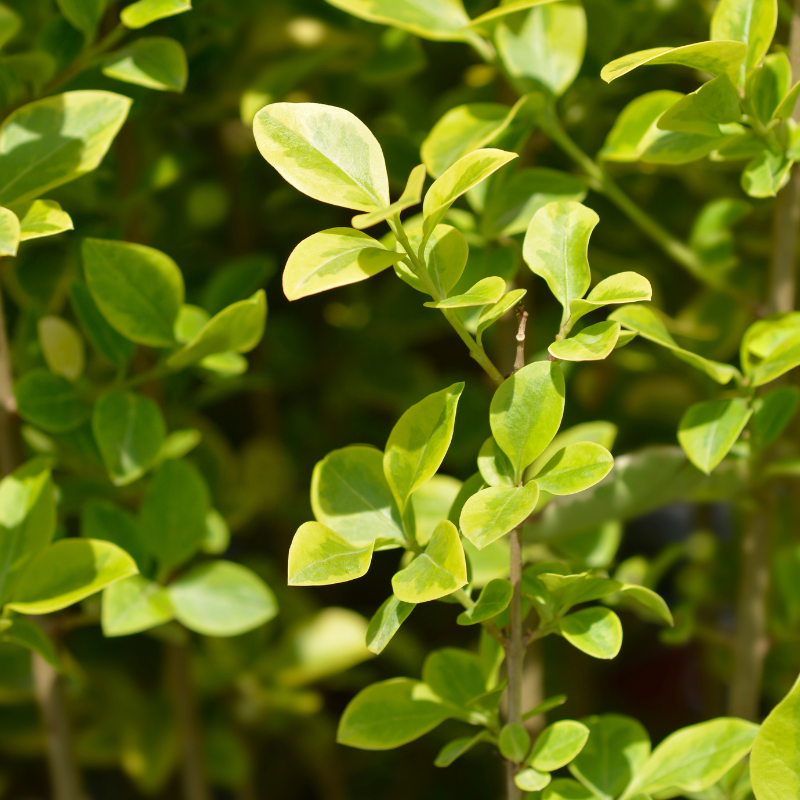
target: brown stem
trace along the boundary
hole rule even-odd
[[[525,648],[523,636],[522,603],[521,604],[522,566],[521,536],[518,529],[514,529],[510,536],[510,579],[513,589],[512,599],[509,608],[510,621],[508,643],[506,657],[508,683],[507,694],[507,723],[521,723],[523,710],[523,687]],[[517,769],[516,765],[511,761],[506,761],[507,781],[507,800],[522,800],[523,792],[516,786],[514,779]]]
[[[193,690],[194,684],[190,670],[189,655],[189,648],[187,644],[171,642],[166,644],[167,667],[170,692],[173,699],[179,732],[182,760],[182,792],[184,800],[211,800],[211,794],[203,768],[200,731],[196,700]]]
[[[796,288],[796,259],[798,228],[800,224],[800,165],[795,165],[792,169],[790,180],[777,197],[775,213],[773,239],[774,245],[770,268],[770,288],[766,304],[768,313],[785,313],[793,310],[795,306]]]
[[[516,337],[517,344],[515,361],[513,371],[517,372],[525,366],[525,349],[526,327],[528,318],[528,314],[521,304],[517,309],[518,323],[518,331]]]
[[[4,312],[2,290],[0,285],[0,478],[10,474],[21,462],[22,458],[16,400],[13,393],[13,384],[10,349]],[[0,278],[2,278],[2,259],[0,259]]]

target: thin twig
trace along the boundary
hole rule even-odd
[[[510,535],[510,579],[513,589],[512,599],[509,608],[510,623],[509,638],[506,659],[508,683],[507,694],[507,723],[522,723],[524,661],[525,657],[525,644],[523,636],[522,603],[522,558],[521,537],[518,529],[514,529]],[[521,800],[524,794],[516,785],[514,780],[518,767],[513,761],[506,761],[507,781],[507,800]]]
[[[526,328],[528,315],[521,303],[517,310],[518,324],[518,331],[516,335],[517,346],[513,372],[517,372],[525,366],[525,348]]]

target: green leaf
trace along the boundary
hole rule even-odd
[[[6,208],[0,208],[0,257],[5,256],[16,256],[21,238],[21,232],[20,221],[15,213]]]
[[[461,488],[461,481],[446,475],[434,475],[432,479],[418,489],[412,496],[413,515],[416,526],[416,538],[418,543],[424,546],[429,542],[435,528],[440,521],[447,518],[453,502]]]
[[[532,88],[542,84],[557,97],[561,96],[576,78],[581,67],[586,47],[586,14],[581,4],[553,3],[532,8],[526,16],[519,15],[510,21],[504,20],[495,28],[495,42],[499,54],[506,69],[514,78],[523,79],[523,87],[530,79]]]
[[[462,708],[470,708],[474,700],[486,693],[486,680],[479,656],[461,649],[453,648],[436,649],[428,655],[423,666],[423,680],[439,698]]]
[[[219,512],[214,509],[210,509],[206,515],[206,526],[204,539],[201,546],[203,552],[212,555],[220,555],[226,552],[230,544],[230,530],[226,520]]]
[[[607,64],[601,71],[601,78],[608,83],[643,65],[672,64],[686,66],[716,76],[725,72],[735,79],[747,56],[747,47],[739,41],[708,41],[673,48],[665,47],[658,47],[629,54]]]
[[[11,620],[3,620],[11,625],[4,630],[0,631],[0,642],[7,642],[19,645],[37,653],[56,669],[61,670],[61,665],[53,643],[40,626],[24,618],[18,617]]]
[[[528,767],[516,773],[514,777],[514,782],[516,786],[524,791],[530,791],[531,792],[540,790],[546,787],[551,781],[551,775],[548,773],[543,773],[531,767]]]
[[[476,340],[480,346],[482,342],[482,335],[487,329],[501,318],[510,310],[519,304],[527,291],[523,289],[517,289],[509,292],[505,295],[496,303],[486,308],[482,311],[478,321],[476,333]]]
[[[618,654],[622,643],[622,627],[619,619],[615,613],[609,609],[597,606],[585,608],[565,617],[559,622],[559,631],[563,637],[575,647],[593,657],[603,659],[612,659]]]
[[[544,569],[541,564],[524,571],[523,593],[533,599],[545,602],[555,615],[565,614],[572,606],[605,597],[621,589],[623,584],[605,577],[587,572],[576,574],[559,574],[550,571],[551,565]]]
[[[648,621],[656,621],[670,626],[674,625],[673,617],[666,603],[661,596],[649,588],[635,584],[625,584],[619,591],[619,596],[622,600],[624,605],[630,605],[637,614]],[[610,603],[615,596],[610,597],[605,601]]]
[[[495,440],[510,460],[515,472],[515,482],[519,482],[526,467],[542,453],[558,431],[563,414],[565,393],[564,379],[560,367],[553,362],[542,361],[532,363],[517,371],[496,390],[490,406],[490,423]]]
[[[421,202],[423,189],[427,173],[425,165],[421,163],[411,171],[405,188],[400,198],[385,209],[355,216],[350,220],[353,227],[360,230],[372,226],[389,219],[395,215]]]
[[[571,301],[582,297],[590,286],[591,276],[587,255],[589,237],[600,219],[595,212],[579,203],[552,202],[537,211],[528,227],[523,246],[523,256],[530,269],[546,281],[551,291],[563,307],[562,324],[567,321]]]
[[[81,535],[85,538],[111,542],[127,552],[136,562],[141,572],[147,570],[151,562],[143,543],[143,538],[139,530],[136,519],[131,513],[106,500],[90,500],[81,506]]]
[[[267,302],[264,290],[260,290],[250,298],[234,303],[221,311],[207,322],[191,340],[182,348],[167,359],[167,365],[172,368],[179,369],[201,360],[209,356],[227,352],[244,353],[253,349],[260,341],[263,335],[267,313]]]
[[[253,125],[257,145],[263,157],[295,188],[313,198],[330,204],[367,212],[384,209],[390,205],[388,179],[382,151],[378,142],[366,126],[350,112],[336,107],[311,103],[275,103],[264,108],[256,114]]]
[[[650,755],[650,741],[646,730],[638,721],[630,717],[614,714],[585,717],[582,721],[589,729],[589,737],[583,749],[569,765],[570,772],[584,784],[605,800],[611,800],[619,796],[629,784],[634,775],[638,774]],[[575,800],[583,797],[576,793]],[[566,799],[574,796],[565,794]]]
[[[720,136],[720,124],[738,122],[742,116],[737,89],[727,74],[723,74],[701,86],[698,90],[684,97],[664,112],[658,120],[657,127],[662,130],[692,133],[707,136]]]
[[[436,527],[424,552],[413,560],[409,566],[395,574],[392,579],[392,586],[395,597],[407,603],[419,603],[432,601],[452,593],[467,584],[467,572],[466,561],[458,530],[449,520],[444,520]]]
[[[311,501],[314,515],[318,521],[333,530],[355,547],[363,547],[377,540],[387,540],[402,544],[405,540],[401,515],[383,472],[384,457],[380,450],[366,446],[358,445],[335,450],[329,454],[314,467],[311,488]]]
[[[708,155],[713,151],[718,151],[726,144],[735,140],[740,134],[740,130],[736,128],[730,132],[725,132],[721,129],[719,135],[711,136],[683,132],[663,131],[652,141],[641,155],[641,160],[646,163],[659,164],[684,164],[701,159]]]
[[[11,208],[20,220],[20,241],[24,241],[54,235],[74,228],[71,218],[61,207],[57,202],[50,200],[35,200],[12,204]]]
[[[258,575],[243,566],[228,561],[216,560],[193,567],[168,586],[167,591],[175,613],[175,618],[189,629],[207,636],[236,636],[261,626],[274,617],[278,611],[276,600],[271,590]]]
[[[3,4],[0,4],[0,48],[13,38],[19,30],[22,24],[22,19],[15,11]]]
[[[11,600],[5,607],[26,614],[45,614],[68,607],[89,596],[120,579],[136,574],[138,570],[132,558],[117,546],[108,542],[77,538],[60,540],[48,546],[32,559],[18,578]]]
[[[514,470],[508,458],[499,447],[493,437],[489,437],[482,446],[478,456],[478,468],[486,484],[490,486],[504,486],[515,487]]]
[[[424,683],[406,678],[397,678],[374,684],[359,692],[347,706],[341,718],[337,733],[337,742],[344,745],[369,750],[382,750],[393,749],[416,739],[433,729],[452,715],[452,711]]]
[[[102,71],[107,77],[161,91],[183,92],[188,78],[188,67],[186,54],[181,44],[173,39],[166,37],[146,37],[135,40],[126,46],[112,52],[104,61]]]
[[[118,367],[124,367],[128,363],[137,345],[124,337],[108,324],[96,304],[87,286],[83,284],[73,283],[70,288],[70,299],[73,310],[90,342],[97,351]]]
[[[171,621],[174,616],[167,589],[137,574],[108,586],[103,590],[101,619],[103,634],[107,637],[124,636],[144,631]]]
[[[720,0],[714,12],[711,22],[711,39],[743,42],[746,46],[746,56],[739,75],[743,80],[745,71],[757,66],[762,60],[769,49],[776,29],[778,12],[776,0]]]
[[[688,409],[681,419],[678,431],[678,440],[692,463],[708,475],[718,465],[736,442],[750,418],[752,410],[744,399],[733,398],[726,400],[704,402],[695,404]]]
[[[792,312],[784,314],[777,314],[754,323],[747,329],[741,343],[740,358],[743,370],[750,380],[751,386],[760,386],[772,381],[800,364],[800,313]]]
[[[530,749],[531,743],[530,735],[524,726],[519,723],[511,723],[503,726],[498,739],[498,744],[501,755],[508,760],[518,764],[524,760]]]
[[[624,108],[617,118],[599,154],[604,160],[623,162],[631,162],[638,161],[649,147],[664,134],[656,125],[662,115],[683,98],[680,93],[664,90],[660,90],[647,93],[635,99]]]
[[[773,119],[785,120],[792,116],[797,102],[798,96],[800,96],[800,81],[797,81],[781,100],[773,115]]]
[[[672,734],[659,744],[625,791],[623,798],[630,798],[638,793],[653,794],[668,789],[698,792],[710,787],[749,752],[758,729],[757,725],[741,719],[731,718],[720,718],[684,728]]]
[[[522,720],[524,721],[543,714],[564,704],[567,700],[567,696],[562,694],[547,699],[522,715]]]
[[[576,321],[597,308],[613,304],[625,304],[643,301],[649,301],[652,297],[652,289],[648,280],[636,272],[623,272],[610,276],[603,280],[594,287],[585,299],[576,299],[571,302],[569,308],[569,322],[570,328]]]
[[[80,378],[84,370],[85,360],[83,342],[79,334],[72,325],[61,318],[56,316],[45,316],[40,318],[37,324],[38,338],[46,364],[52,373],[64,377],[73,382]]]
[[[741,183],[743,189],[750,197],[763,198],[775,196],[780,189],[786,184],[793,161],[786,157],[783,152],[764,147],[746,166],[742,174]]]
[[[433,230],[427,240],[423,254],[425,267],[436,289],[445,298],[462,277],[469,255],[469,247],[466,239],[462,233],[455,228],[447,225],[437,225]],[[417,245],[422,242],[422,232],[418,231],[419,236],[411,235],[412,246]],[[424,287],[420,284],[420,290],[425,292]]]
[[[106,0],[56,0],[62,13],[73,27],[85,34],[93,35],[105,11]]]
[[[206,516],[210,506],[209,492],[205,482],[195,468],[185,461],[170,459],[161,464],[155,472],[140,509],[140,530],[148,549],[157,559],[162,572],[166,572],[185,561],[198,550],[205,537]]]
[[[99,165],[126,118],[132,101],[126,97],[109,92],[84,90],[64,93],[30,103],[18,109],[8,116],[0,128],[0,204],[4,205],[34,199],[51,189],[73,180],[93,170]]]
[[[507,487],[503,486],[492,487],[479,491],[466,501],[460,516],[460,527],[464,536],[478,548],[482,549],[512,530],[526,520],[534,510],[539,496],[539,488],[537,482],[530,482],[524,486]]]
[[[513,587],[507,579],[493,579],[486,584],[482,590],[477,601],[473,607],[461,613],[457,619],[457,624],[464,626],[477,624],[495,617],[506,609],[510,603],[513,592]]]
[[[783,51],[766,56],[763,66],[752,69],[747,76],[745,94],[757,118],[766,126],[772,120],[782,102],[789,92],[792,79],[792,71],[788,56]]]
[[[401,28],[424,38],[448,41],[463,39],[465,35],[462,30],[471,22],[460,0],[428,0],[423,4],[409,0],[328,0],[331,4],[353,15],[369,21]]]
[[[481,742],[490,740],[491,738],[489,731],[484,730],[472,737],[464,737],[453,740],[445,745],[440,751],[434,761],[434,765],[438,767],[448,767],[457,759]]]
[[[95,403],[92,418],[93,432],[109,475],[116,486],[124,486],[137,480],[157,462],[166,434],[165,424],[158,405],[148,398],[131,392],[108,391],[102,394]]]
[[[527,102],[527,98],[523,97],[512,107],[497,103],[473,103],[455,107],[448,111],[434,126],[422,144],[421,149],[422,160],[432,176],[439,177],[462,157],[490,143],[501,135],[515,119]]]
[[[503,150],[489,148],[476,150],[462,157],[451,166],[431,185],[423,201],[424,231],[426,238],[439,223],[453,203],[461,196],[484,180],[507,163],[519,156],[515,153],[511,153]]]
[[[191,10],[191,0],[138,0],[122,10],[121,15],[121,22],[130,29],[138,29],[146,26],[155,21]]]
[[[570,779],[565,779],[557,779],[549,784],[542,794],[542,800],[597,800],[597,796],[588,788]],[[604,796],[603,800],[607,800]]]
[[[755,738],[750,759],[750,775],[756,800],[780,800],[791,797],[800,796],[800,739],[797,734],[797,725],[800,718],[800,681],[796,681],[790,692],[770,713],[761,726]]]
[[[616,347],[620,332],[619,322],[605,321],[587,327],[574,336],[554,342],[548,349],[549,353],[555,358],[568,361],[589,361],[605,359]]]
[[[617,310],[610,315],[608,319],[618,321],[624,327],[634,331],[644,338],[668,349],[679,359],[687,363],[706,374],[718,383],[725,385],[733,378],[739,375],[738,370],[732,366],[704,358],[679,347],[667,330],[662,321],[649,307],[642,305],[626,305]]]
[[[473,19],[471,22],[471,27],[476,27],[485,26],[485,23],[495,20],[501,17],[521,11],[546,3],[552,2],[554,0],[505,0],[505,2]]]
[[[90,407],[78,394],[72,382],[65,378],[43,369],[29,371],[15,386],[15,393],[20,415],[28,421],[49,432],[56,433],[63,433],[76,429],[89,418]]]
[[[289,301],[367,279],[402,260],[405,254],[388,249],[378,241],[363,232],[347,228],[333,228],[312,235],[295,247],[288,260],[283,275],[283,290]]]
[[[751,426],[753,434],[755,446],[761,448],[766,447],[778,438],[795,415],[800,399],[800,389],[794,386],[782,386],[760,397],[755,398],[752,403],[753,413]]]
[[[590,730],[582,723],[572,720],[563,720],[546,727],[537,738],[527,762],[536,769],[543,772],[551,772],[567,765],[581,752],[590,734]]]
[[[458,383],[428,396],[407,410],[393,428],[387,442],[383,463],[385,477],[400,509],[404,511],[410,495],[436,473],[449,447],[453,434],[457,404],[464,387],[464,383]]]
[[[604,478],[613,469],[614,461],[608,450],[596,443],[587,441],[570,444],[555,454],[536,475],[535,479],[540,489],[555,495],[574,494],[592,486]]]
[[[499,277],[489,277],[482,279],[463,294],[457,295],[439,301],[423,303],[426,307],[446,309],[489,305],[497,303],[505,291],[505,281]]]
[[[366,643],[369,650],[375,654],[380,654],[384,649],[417,604],[404,602],[391,595],[379,608],[370,621],[366,637]]]
[[[125,242],[95,239],[85,239],[82,245],[82,256],[87,284],[94,300],[107,322],[116,330],[130,340],[154,347],[169,347],[174,345],[174,327],[184,296],[183,278],[179,268],[169,256],[153,248]]]
[[[289,585],[299,586],[316,585],[327,585],[355,579],[366,574],[370,566],[374,545],[374,541],[365,546],[355,546],[332,530],[317,522],[306,522],[298,529],[293,539],[289,552],[289,565],[288,569]]]

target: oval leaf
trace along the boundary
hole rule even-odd
[[[317,522],[309,522],[302,525],[295,534],[289,551],[288,570],[288,585],[302,586],[311,585],[327,585],[355,579],[367,573],[370,565],[374,546],[373,542],[363,547],[356,547],[332,530]]]
[[[612,659],[618,654],[622,643],[622,627],[619,619],[614,612],[606,608],[596,606],[586,608],[565,617],[559,622],[559,632],[575,647],[593,657],[603,659]]]
[[[65,378],[42,369],[28,372],[15,386],[14,390],[20,414],[26,420],[49,432],[56,433],[63,433],[74,430],[89,418],[90,407],[78,394],[72,382]]]
[[[587,327],[575,336],[554,342],[548,349],[553,358],[570,361],[589,361],[605,359],[616,347],[620,332],[619,322],[605,321]]]
[[[603,479],[613,468],[613,457],[604,447],[593,442],[578,442],[567,446],[552,457],[534,478],[540,489],[556,495],[567,495],[582,491]]]
[[[83,342],[79,334],[71,324],[56,316],[45,316],[40,319],[37,326],[39,340],[45,360],[51,372],[64,377],[71,381],[75,381],[82,375],[85,364],[85,359]]]
[[[527,762],[536,769],[543,772],[551,772],[567,765],[580,753],[588,739],[590,731],[586,726],[579,722],[572,720],[564,720],[555,723],[545,728],[536,740],[534,747]]]
[[[708,475],[719,464],[738,439],[751,416],[752,410],[744,399],[733,398],[726,400],[698,403],[690,407],[681,419],[678,431],[678,440],[692,463]]]
[[[534,511],[539,495],[539,488],[534,480],[521,487],[509,487],[501,486],[484,489],[471,496],[464,505],[460,517],[460,527],[464,536],[478,548],[482,549],[518,526]]]
[[[486,584],[482,590],[477,601],[473,607],[461,613],[457,619],[457,625],[473,625],[492,618],[503,612],[509,605],[513,592],[513,587],[507,579],[493,579]]]
[[[191,10],[191,0],[138,0],[123,9],[120,15],[122,23],[128,28],[137,29],[144,27],[157,20],[182,13]]]
[[[167,37],[143,37],[113,52],[105,61],[101,72],[107,77],[161,91],[183,92],[188,78],[188,67],[186,54],[181,44],[175,40]]]
[[[165,624],[173,619],[174,615],[167,591],[164,587],[139,575],[133,575],[103,589],[101,622],[104,635],[108,637],[129,635],[150,629],[159,625]]]

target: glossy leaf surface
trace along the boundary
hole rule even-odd
[[[460,518],[460,527],[464,536],[478,548],[482,549],[512,530],[526,520],[535,508],[539,495],[539,486],[533,481],[521,487],[514,486],[510,487],[500,486],[483,489],[468,499],[464,505]]]
[[[289,552],[288,576],[290,585],[300,586],[333,584],[355,579],[366,574],[370,565],[374,543],[359,547],[353,545],[334,531],[317,522],[309,522],[302,525],[295,534]]]
[[[559,624],[559,631],[574,647],[595,658],[606,659],[614,658],[619,652],[622,642],[622,627],[619,619],[615,613],[609,609],[595,606],[586,608],[569,615],[561,620]]]
[[[541,490],[557,495],[573,494],[582,491],[600,481],[612,470],[614,461],[610,453],[602,446],[593,442],[578,442],[567,446],[552,457],[534,477]]]
[[[548,349],[549,353],[555,358],[568,361],[592,361],[605,359],[616,347],[620,332],[619,322],[605,321],[586,327],[574,336],[554,342]]]
[[[180,43],[168,37],[143,37],[114,52],[106,59],[102,71],[107,77],[161,91],[183,92],[188,78],[188,68],[186,55]]]
[[[700,469],[708,474],[718,465],[738,439],[751,416],[752,410],[744,399],[733,398],[728,400],[712,401],[695,404],[689,408],[682,418],[678,430],[678,440],[691,461]]]
[[[102,608],[102,624],[103,634],[108,637],[131,635],[166,623],[173,619],[174,615],[167,590],[158,584],[138,575],[133,575],[103,589]]]

